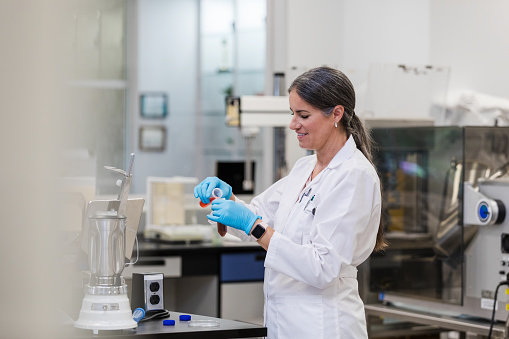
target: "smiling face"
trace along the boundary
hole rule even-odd
[[[339,135],[337,128],[334,126],[334,122],[338,120],[337,115],[333,114],[327,117],[318,109],[312,106],[306,102],[297,94],[295,90],[292,90],[289,95],[290,108],[293,114],[289,127],[297,133],[297,138],[299,142],[299,146],[306,149],[320,151],[327,148],[330,144],[335,142]]]

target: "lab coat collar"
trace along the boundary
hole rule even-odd
[[[356,144],[352,135],[351,134],[344,146],[341,148],[330,162],[326,168],[332,169],[337,167],[342,163],[352,157],[354,153],[357,148]],[[310,165],[313,165],[313,168],[316,163],[316,154],[310,162]]]

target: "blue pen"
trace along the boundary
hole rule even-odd
[[[314,194],[309,201],[308,199],[308,201],[305,206],[304,211],[306,209],[311,201],[313,201],[314,197],[316,196]]]
[[[306,192],[304,193],[303,194],[300,199],[299,202],[300,203],[304,197],[309,195],[311,191],[312,188],[308,188],[310,189]]]

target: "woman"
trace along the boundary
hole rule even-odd
[[[379,251],[385,247],[382,228],[380,224],[381,204],[380,182],[371,157],[371,138],[354,112],[355,96],[352,84],[342,72],[328,67],[321,67],[310,70],[298,77],[289,88],[289,103],[293,116],[289,127],[296,132],[300,147],[312,150],[317,154],[301,158],[287,176],[274,184],[247,204],[235,197],[230,186],[217,178],[208,178],[194,188],[195,196],[208,204],[212,190],[217,187],[222,189],[227,200],[213,200],[210,220],[229,226],[233,234],[245,239],[255,239],[266,250],[264,286],[265,304],[264,317],[269,339],[322,338],[358,339],[367,337],[367,333],[363,303],[359,296],[356,267],[366,260],[374,249]]]

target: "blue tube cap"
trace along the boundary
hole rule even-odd
[[[167,320],[163,320],[163,325],[166,326],[174,326],[175,324],[175,320],[169,319],[165,319]]]
[[[134,319],[137,323],[138,322],[145,317],[145,310],[142,308],[137,308],[133,313],[133,321]]]
[[[187,321],[191,320],[191,315],[183,314],[179,316],[180,321]]]

